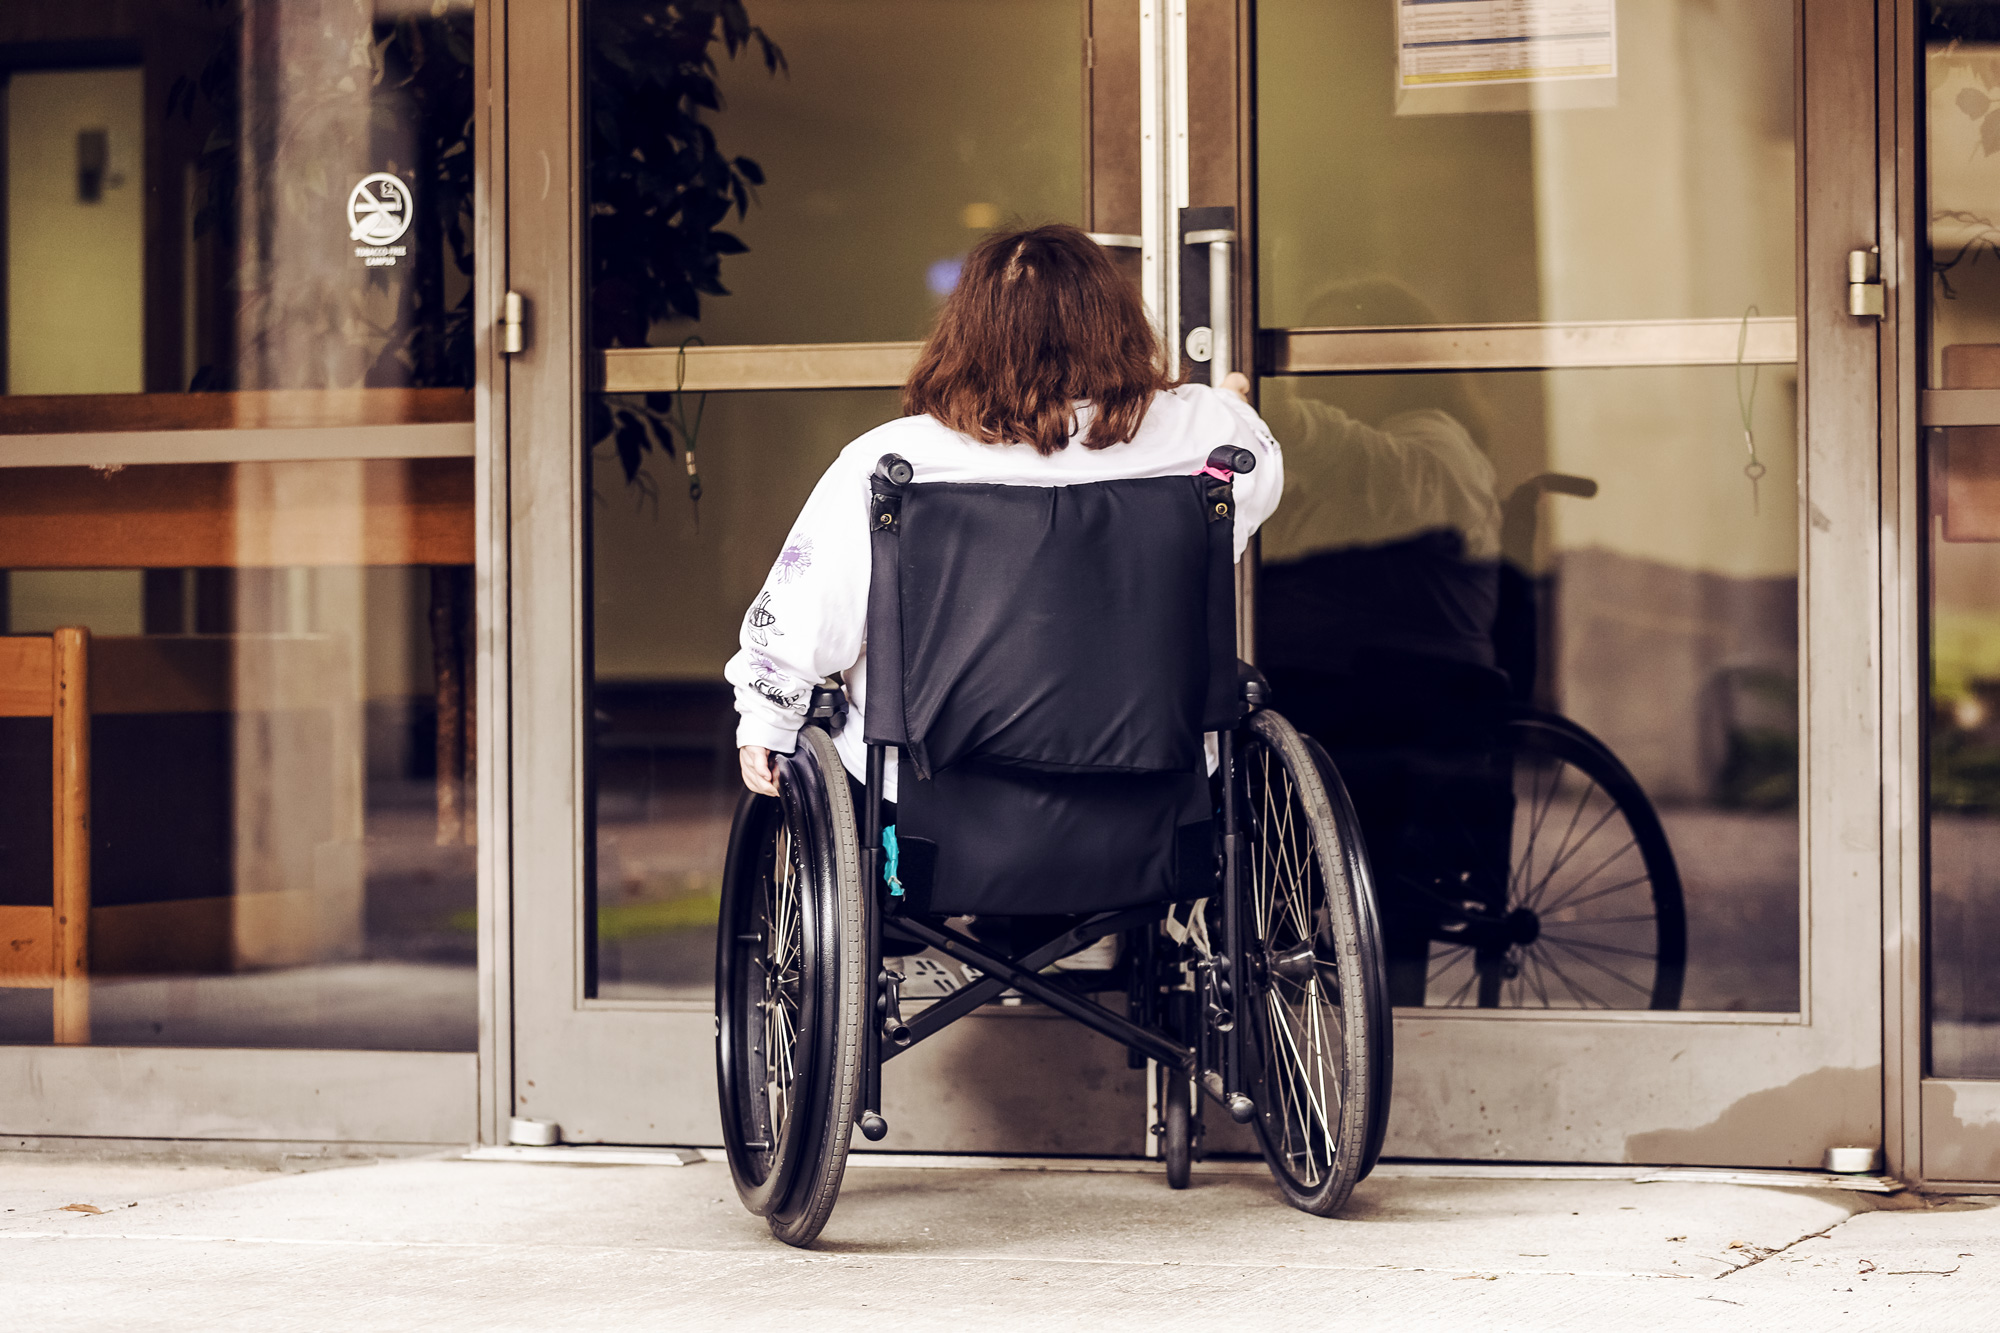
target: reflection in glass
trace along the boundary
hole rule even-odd
[[[325,3],[306,0],[166,0],[117,8],[18,0],[0,10],[0,63],[33,46],[33,67],[13,69],[4,86],[6,243],[4,391],[0,433],[248,425],[356,425],[472,418],[472,13],[470,1]],[[50,33],[75,60],[50,62]]]
[[[12,637],[84,629],[90,718],[88,1034],[96,1044],[459,1050],[476,1048],[474,825],[471,816],[471,460],[448,459],[9,469],[0,491],[0,630]],[[0,915],[50,904],[51,725],[46,717],[0,717]],[[11,984],[0,992],[0,1042],[49,1042],[49,987]]]
[[[595,813],[595,994],[608,998],[671,997],[711,1002],[714,931],[728,830],[741,787],[735,750],[736,713],[721,666],[736,649],[739,625],[813,485],[847,441],[900,413],[894,390],[716,395],[708,402],[702,432],[704,491],[698,509],[671,484],[650,493],[626,483],[616,452],[608,443],[593,454]]]
[[[1926,6],[1926,201],[1929,218],[1928,237],[1930,334],[1929,385],[1942,388],[2000,388],[2000,152],[2000,101],[2000,4],[1957,3]]]
[[[1768,318],[1794,314],[1794,7],[1785,0],[1619,0],[1616,76],[1481,84],[1461,81],[1397,90],[1397,5],[1386,0],[1265,0],[1257,6],[1259,177],[1259,324],[1270,328],[1419,323],[1415,310],[1383,312],[1326,303],[1329,287],[1369,276],[1393,278],[1420,295],[1439,323],[1738,318],[1751,306]]]
[[[983,232],[1013,220],[1079,221],[1083,204],[1082,9],[1072,0],[968,0],[944,5],[895,0],[748,0],[749,34],[736,48],[714,20],[667,18],[639,0],[596,0],[586,9],[592,117],[588,167],[592,347],[919,339],[955,278],[957,262]],[[589,992],[602,997],[711,1000],[715,917],[727,832],[739,791],[732,702],[721,673],[747,608],[812,485],[847,441],[900,413],[895,391],[675,395],[669,382],[652,394],[597,395],[590,409],[593,803]],[[665,139],[688,146],[676,174],[632,167]]]
[[[1787,1011],[1797,1007],[1799,898],[1796,459],[1792,372],[1765,373],[1754,401],[1732,367],[1269,379],[1262,408],[1287,453],[1287,498],[1264,532],[1258,615],[1260,657],[1286,713],[1329,747],[1354,795],[1382,893],[1397,1004]],[[1755,483],[1743,470],[1745,404],[1764,471]],[[1352,293],[1361,304],[1390,305],[1391,284]]]
[[[2000,950],[2000,812],[2000,427],[1929,431],[1929,617],[1930,697],[1929,734],[1929,962],[1932,1074],[1941,1077],[2000,1077],[2000,986],[1990,962]]]
[[[2000,426],[1926,431],[1928,567],[1926,645],[1929,660],[1927,961],[1930,1011],[1930,1074],[1949,1078],[2000,1078],[2000,991],[1991,964],[2000,947],[2000,742]],[[1935,3],[1925,7],[1929,319],[1929,384],[1946,390],[2000,390],[2000,156],[1992,152],[2000,108],[2000,4]]]
[[[634,146],[675,127],[705,74],[634,32],[649,27],[657,7],[638,0],[595,0],[590,9],[593,334],[597,346],[674,346],[697,332],[709,344],[920,339],[963,257],[980,234],[1011,220],[1080,222],[1083,202],[1082,11],[1076,0],[966,0],[945,4],[892,0],[748,0],[748,15],[783,56],[774,74],[755,40],[731,57],[719,27],[708,40],[721,105],[682,141],[707,152],[701,173],[633,178],[625,163]],[[745,158],[753,164],[741,200],[726,175]],[[649,208],[660,218],[653,236],[633,213]],[[695,202],[689,226],[673,213],[682,199]],[[653,288],[637,278],[649,266],[659,272]],[[714,244],[709,228],[735,238]]]

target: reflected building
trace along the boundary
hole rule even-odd
[[[161,2],[136,6],[16,4],[0,17],[5,136],[5,268],[0,447],[16,451],[0,480],[0,632],[19,639],[81,629],[90,730],[78,973],[65,988],[0,987],[0,1040],[24,1043],[470,1052],[477,1042],[472,756],[472,11],[470,5]],[[47,720],[0,717],[0,787],[24,805],[0,817],[1,910],[40,911],[52,848],[19,809],[48,811]]]

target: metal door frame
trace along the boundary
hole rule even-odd
[[[1856,447],[1904,410],[1881,338],[1907,342],[1907,318],[1867,327],[1846,317],[1841,255],[1879,240],[1890,254],[1902,220],[1877,184],[1877,107],[1867,96],[1809,97],[1812,88],[1895,88],[1894,42],[1877,45],[1876,27],[1901,0],[1797,0],[1801,470],[1809,493],[1800,578],[1805,737],[1802,779],[1801,1001],[1798,1013],[1559,1016],[1402,1011],[1396,1024],[1403,1048],[1391,1152],[1423,1156],[1815,1166],[1824,1145],[1882,1141],[1885,1002],[1897,1011],[1902,989],[1883,986],[1883,936],[1908,893],[1908,849],[1884,831],[1894,802],[1906,800],[1908,685],[1884,647],[1904,642],[1890,570],[1907,542],[1884,505],[1907,505],[1906,459]],[[492,419],[506,423],[505,463],[487,491],[494,563],[511,573],[489,593],[495,615],[481,642],[492,666],[482,742],[482,794],[491,862],[481,915],[492,1044],[484,1048],[484,1134],[502,1138],[507,1114],[539,1115],[549,1096],[518,1062],[527,1041],[563,1041],[566,1068],[589,1068],[596,1097],[637,1106],[659,1101],[659,1069],[676,1067],[680,1106],[645,1110],[650,1141],[712,1141],[712,1051],[705,1026],[663,1041],[662,1004],[583,997],[583,669],[581,434],[587,367],[580,318],[580,31],[575,0],[515,0],[500,5],[506,141],[494,163],[494,275],[534,303],[530,346],[493,377]],[[1158,136],[1133,190],[1106,190],[1140,205],[1160,304],[1169,300],[1158,246],[1188,188],[1237,202],[1246,256],[1255,256],[1253,0],[1137,1],[1141,60],[1171,74],[1199,51],[1201,96],[1141,96],[1141,121]],[[715,358],[716,388],[886,383],[908,348],[882,345],[761,349],[731,368]],[[1343,335],[1338,346],[1266,342],[1276,356],[1383,355]],[[1252,346],[1256,265],[1239,265],[1238,346]],[[1571,1068],[1662,1071],[1660,1079],[1565,1079]],[[518,941],[567,939],[567,960],[524,958]],[[1898,1103],[1891,1158],[1907,1158],[1910,1114]],[[644,372],[631,352],[606,359],[605,377]],[[839,350],[865,364],[842,375],[819,357]],[[1770,1086],[1772,1062],[1796,1071],[1790,1088]],[[1088,7],[1100,23],[1126,6],[1102,0]]]
[[[487,1050],[485,1136],[503,1138],[508,1116],[556,1120],[567,1142],[716,1143],[712,1016],[705,1002],[592,999],[585,994],[585,887],[591,831],[584,799],[588,738],[579,706],[587,679],[582,421],[591,387],[671,388],[682,369],[645,350],[588,353],[581,316],[583,31],[580,0],[512,0],[503,11],[507,140],[495,173],[494,200],[504,214],[504,285],[528,298],[532,327],[527,345],[495,375],[492,411],[506,426],[505,469],[489,496],[494,565],[509,575],[490,592],[497,623],[482,643],[493,663],[492,739],[482,736],[481,757],[505,756],[481,789],[495,819],[509,822],[508,842],[493,839],[492,886],[481,908],[492,965],[493,1044]],[[1056,1089],[1045,1151],[1099,1153],[1138,1152],[1145,1140],[1138,1112],[1109,1124],[1093,1097],[1143,1101],[1140,1074],[1127,1070],[1122,1052],[1076,1040],[1054,1055],[1040,1033],[1056,1018],[1036,1009],[993,1009],[911,1059],[971,1080],[1018,1065],[1019,1058],[1095,1060],[1105,1076],[1098,1091]],[[872,343],[705,348],[688,355],[682,387],[697,391],[899,386],[916,344]],[[1095,72],[1138,61],[1132,21],[1157,0],[1079,0],[1081,57],[1086,65],[1086,181],[1105,184],[1083,203],[1098,230],[1137,234],[1139,219],[1121,220],[1140,172],[1092,136],[1136,96]],[[1010,1086],[990,1089],[988,1114],[961,1114],[887,1088],[890,1147],[911,1127],[931,1146],[954,1151],[1008,1151],[1010,1130],[1039,1092]],[[1233,26],[1238,0],[1206,0]],[[985,1042],[982,1060],[966,1044]]]
[[[1813,96],[1814,89],[1870,89],[1881,72],[1872,0],[1796,0],[1795,13],[1799,313],[1795,335],[1778,320],[1751,330],[1758,360],[1799,361],[1801,477],[1806,490],[1800,569],[1802,731],[1800,1004],[1797,1013],[1554,1013],[1400,1009],[1398,1077],[1388,1153],[1404,1156],[1817,1167],[1824,1146],[1883,1141],[1883,889],[1898,882],[1887,854],[1879,783],[1899,765],[1882,674],[1888,531],[1876,440],[1880,438],[1888,330],[1846,315],[1844,253],[1896,235],[1878,203],[1877,106],[1868,96]],[[1614,323],[1579,326],[1491,326],[1447,329],[1259,332],[1263,373],[1734,363],[1737,320]],[[1617,1079],[1565,1077],[1570,1068],[1621,1072]],[[1772,1068],[1785,1070],[1786,1083],[1772,1087]]]
[[[1882,249],[1891,287],[1884,332],[1880,476],[1884,546],[1882,570],[1886,648],[1883,657],[1883,948],[1885,1135],[1890,1171],[1934,1189],[1989,1193],[2000,1187],[2000,1080],[1933,1078],[1928,1068],[1926,728],[1930,707],[1923,638],[1925,626],[1924,546],[1928,538],[1923,491],[1922,433],[1927,424],[1987,424],[1997,417],[1976,391],[1927,391],[1921,339],[1928,277],[1924,270],[1925,75],[1919,0],[1878,0],[1882,32],[1878,85],[1883,112],[1879,143]]]
[[[477,1053],[298,1048],[214,1048],[154,1046],[0,1046],[0,1133],[46,1140],[68,1138],[201,1139],[301,1143],[446,1144],[494,1138],[505,1085],[507,817],[505,752],[507,720],[494,684],[506,674],[506,617],[495,601],[505,580],[504,519],[492,506],[505,492],[505,384],[490,339],[481,334],[475,354],[475,420],[469,433],[463,425],[108,432],[0,437],[0,485],[9,467],[235,462],[301,459],[465,456],[474,457],[478,650],[478,936],[479,1040]],[[475,328],[489,329],[503,283],[504,207],[495,207],[504,129],[504,0],[479,0],[474,6]]]

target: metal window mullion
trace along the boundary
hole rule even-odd
[[[1187,199],[1187,69],[1185,0],[1142,0],[1140,11],[1140,100],[1141,286],[1147,309],[1163,342],[1170,374],[1178,370],[1179,350],[1174,332],[1179,325],[1177,230],[1179,209]]]

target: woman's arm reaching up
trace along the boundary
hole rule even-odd
[[[815,687],[829,675],[851,668],[862,652],[870,574],[866,476],[843,453],[820,479],[792,528],[784,547],[741,623],[739,649],[725,667],[740,717],[737,736],[744,781],[751,790],[776,795],[770,754],[792,752]]]

